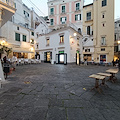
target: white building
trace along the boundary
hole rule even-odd
[[[32,28],[31,27],[31,20],[32,22],[31,15],[31,11],[27,6],[22,3],[22,0],[15,0],[14,3],[15,1],[16,13],[11,17],[13,18],[9,21],[3,26],[2,26],[1,30],[1,34],[5,37],[8,44],[8,47],[12,48],[13,53],[8,57],[12,57],[13,54],[16,54],[18,58],[24,57],[25,58],[34,58],[35,53],[34,49],[35,39],[34,29]]]
[[[75,61],[78,65],[83,59],[82,50],[82,39],[81,41],[82,36],[76,31],[73,28],[69,27],[65,27],[57,30],[54,30],[51,32],[47,34],[43,35],[36,40],[38,44],[37,48],[35,49],[38,54],[40,54],[40,59],[45,62],[50,62],[55,63],[53,62],[60,63],[65,63],[63,64],[70,63],[75,63]]]

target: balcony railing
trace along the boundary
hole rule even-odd
[[[3,3],[10,6],[11,7],[15,8],[15,5],[14,0],[0,0],[0,4],[2,2]]]

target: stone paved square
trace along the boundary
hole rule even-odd
[[[17,66],[16,70],[9,76],[6,82],[2,84],[2,89],[0,89],[0,120],[119,120],[120,118],[120,72],[116,75],[118,79],[117,83],[107,82],[105,83],[110,87],[108,88],[101,86],[103,93],[99,94],[95,89],[91,91],[92,86],[93,88],[96,81],[88,76],[99,72],[104,72],[108,69],[113,68],[112,66],[100,66],[94,65],[82,66],[78,66],[74,64],[62,65],[54,65],[42,63],[40,64]]]

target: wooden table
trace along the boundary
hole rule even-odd
[[[94,74],[93,74],[88,77],[93,78],[95,78],[95,84],[94,88],[93,88],[90,90],[97,89],[100,94],[102,91],[101,87],[100,89],[99,86],[99,80],[104,80],[105,78],[105,76],[98,75]]]
[[[115,74],[117,74],[119,70],[117,69],[110,69],[105,71],[111,74],[111,75],[109,80],[107,81],[112,81],[114,84],[117,80],[117,77],[116,79]]]
[[[106,76],[104,77],[109,77],[109,78],[108,81],[112,75],[107,73],[96,73],[99,75]],[[105,83],[105,79],[103,79],[101,84],[99,85],[103,85],[108,87]]]

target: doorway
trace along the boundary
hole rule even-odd
[[[67,65],[67,54],[65,53],[59,53],[61,54],[56,54],[56,64],[62,64]]]
[[[49,63],[51,62],[52,56],[52,52],[44,52],[44,62]]]

